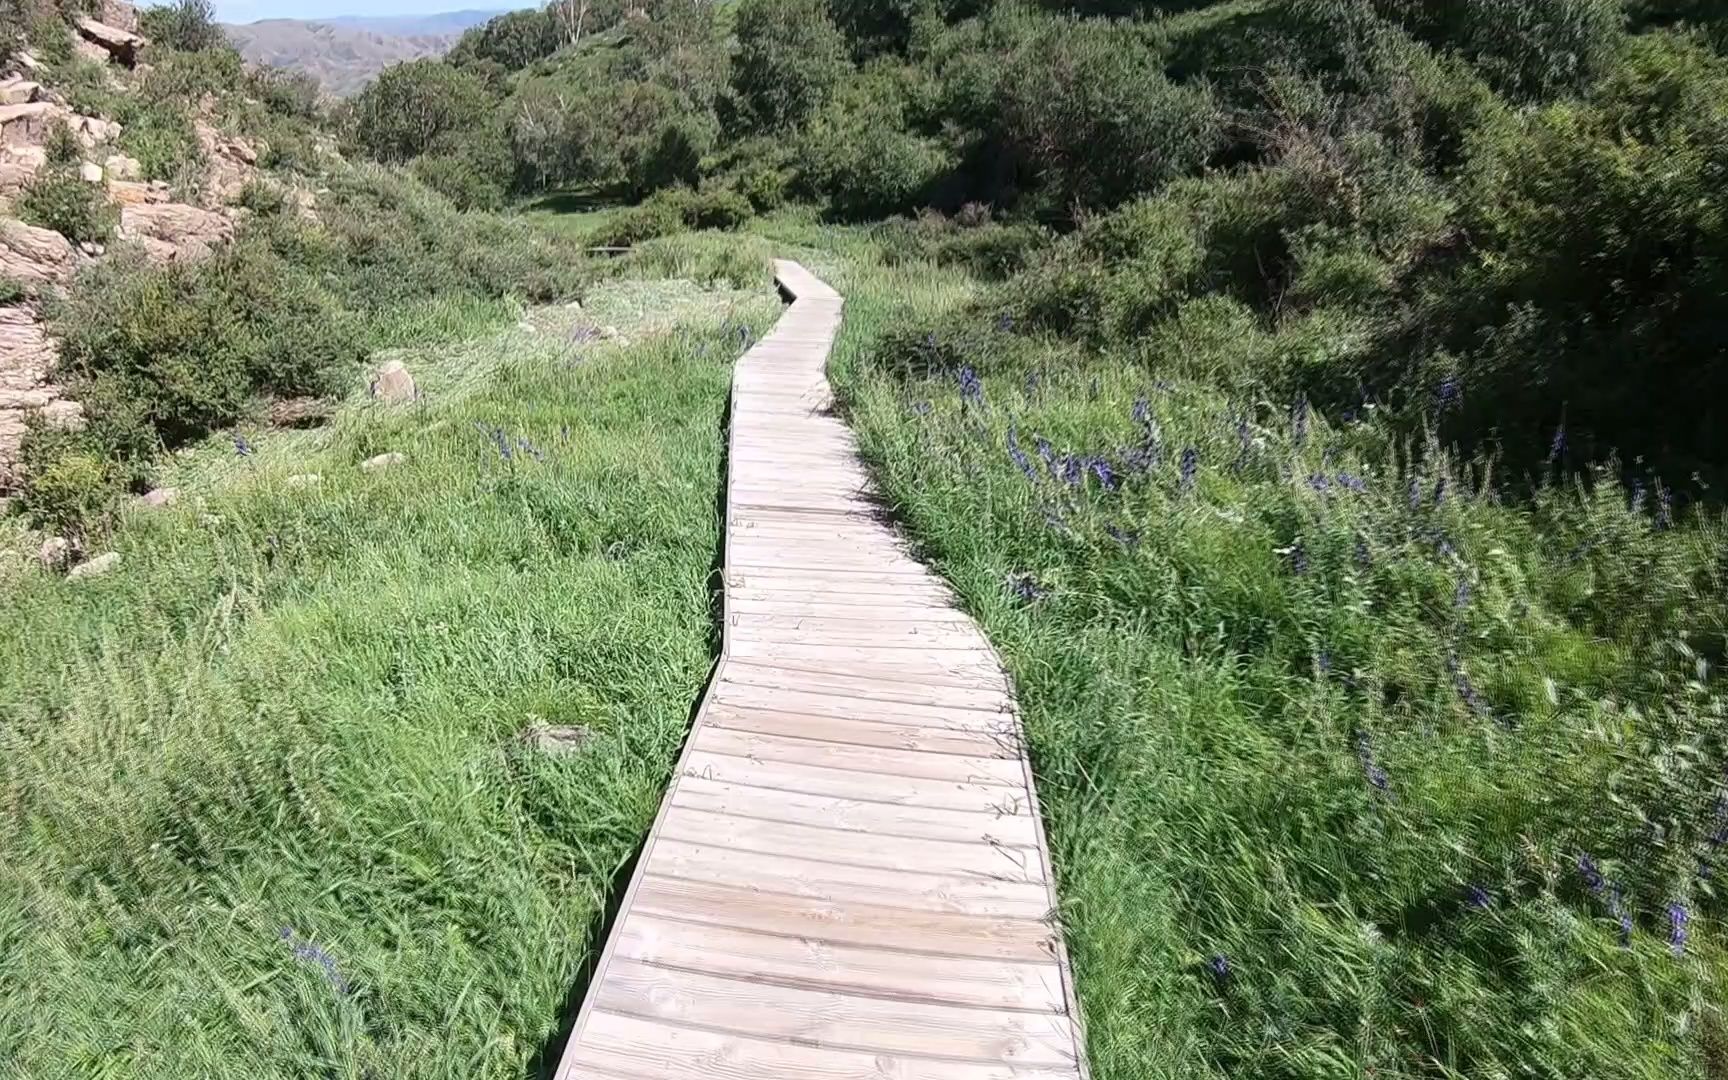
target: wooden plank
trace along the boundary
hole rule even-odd
[[[776,271],[793,304],[735,368],[728,463],[722,654],[575,1023],[557,1078],[612,1080],[1086,1080],[1066,954],[1055,926],[1050,863],[1010,688],[985,637],[955,605],[953,590],[919,563],[876,502],[853,435],[834,412],[823,366],[841,315],[839,296],[795,264],[779,263]]]
[[[833,1050],[750,1038],[622,1016],[596,1009],[582,1043],[573,1043],[556,1080],[593,1076],[637,1080],[648,1076],[660,1080],[929,1080],[1074,1080],[1073,1068],[1028,1068],[1005,1063],[958,1062],[947,1059]]]
[[[671,1022],[712,1031],[734,1032],[801,1045],[856,1050],[874,1054],[905,1054],[1030,1065],[1071,1066],[1074,1048],[1066,1017],[1040,1012],[996,1011],[850,995],[835,991],[794,988],[706,973],[671,972],[638,961],[619,964],[598,997],[598,1008],[615,1014]]]

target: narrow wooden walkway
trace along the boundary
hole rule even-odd
[[[723,654],[575,1025],[557,1080],[1078,1080],[1085,1076],[1066,955],[1050,917],[1055,905],[1048,856],[1009,687],[981,631],[954,606],[942,582],[909,556],[874,511],[849,429],[831,414],[824,365],[841,317],[842,298],[796,263],[778,263],[776,275],[793,301],[774,329],[739,361],[734,379],[726,526]]]

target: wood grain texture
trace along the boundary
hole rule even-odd
[[[833,414],[824,366],[841,317],[842,299],[796,263],[775,266],[790,305],[778,324],[739,361],[734,378],[728,474],[722,654],[561,1059],[557,1080],[727,1080],[1084,1080],[1087,1072],[1047,850],[1010,685],[986,639],[955,605],[948,586],[916,561],[878,510],[851,434]]]

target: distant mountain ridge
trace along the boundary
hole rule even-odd
[[[337,16],[318,20],[268,19],[246,24],[224,24],[224,30],[246,61],[306,72],[315,77],[326,92],[339,97],[351,96],[390,65],[423,57],[441,56],[451,48],[463,32],[510,9],[470,10],[423,15],[391,16]]]

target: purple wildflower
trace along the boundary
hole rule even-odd
[[[1440,383],[1436,391],[1437,408],[1441,412],[1445,412],[1456,406],[1461,401],[1463,389],[1461,381],[1455,376],[1447,376]]]
[[[1322,674],[1329,673],[1332,666],[1332,659],[1328,651],[1323,650],[1316,656],[1316,664],[1319,670]]]
[[[1138,545],[1140,539],[1138,534],[1113,524],[1105,525],[1105,532],[1120,545],[1126,549],[1132,549]]]
[[[1081,459],[1071,454],[1064,454],[1061,459],[1060,474],[1062,480],[1068,487],[1078,487],[1082,483],[1085,472],[1085,464]]]
[[[1308,486],[1317,492],[1324,494],[1329,492],[1331,487],[1331,480],[1323,473],[1316,472],[1310,475],[1307,480]]]
[[[1199,451],[1194,447],[1188,447],[1182,452],[1179,468],[1181,489],[1185,492],[1192,491],[1200,463]]]
[[[1366,537],[1361,534],[1356,535],[1354,557],[1358,566],[1366,569],[1372,566],[1373,561],[1372,556]]]
[[[984,408],[985,402],[983,385],[973,366],[968,365],[961,368],[958,374],[958,383],[963,404],[973,405]]]
[[[1215,979],[1221,982],[1227,980],[1231,974],[1231,965],[1226,955],[1221,953],[1212,955],[1206,962],[1207,969]]]
[[[1010,591],[1023,602],[1030,603],[1042,598],[1047,593],[1040,586],[1035,577],[1030,572],[1010,576],[1008,583]]]
[[[1557,463],[1566,452],[1567,444],[1567,439],[1565,426],[1563,422],[1556,428],[1551,441],[1548,462],[1552,464]]]
[[[1310,567],[1309,557],[1302,542],[1299,538],[1286,551],[1289,557],[1293,573],[1299,576],[1305,575]]]
[[[1582,878],[1591,893],[1601,895],[1605,887],[1605,880],[1597,864],[1588,853],[1580,853],[1577,859],[1577,867]]]
[[[1102,457],[1098,457],[1091,460],[1090,464],[1091,470],[1097,477],[1102,487],[1108,491],[1114,491],[1119,487],[1120,481],[1108,460]]]
[[[1630,512],[1635,515],[1642,514],[1646,501],[1646,489],[1642,480],[1634,480],[1633,491],[1630,502]]]
[[[326,951],[313,942],[300,942],[291,928],[285,926],[280,929],[280,936],[291,948],[296,959],[317,964],[322,970],[326,978],[339,993],[347,994],[350,988],[348,983],[341,973],[334,958]]]
[[[1036,480],[1036,472],[1031,462],[1018,443],[1015,426],[1011,424],[1007,433],[1007,447],[1009,455],[1016,465],[1029,480]]]
[[[1035,437],[1035,444],[1036,452],[1047,468],[1054,474],[1056,470],[1056,463],[1054,451],[1051,443],[1045,437]]]
[[[1675,956],[1680,956],[1684,954],[1688,938],[1689,913],[1684,905],[1678,902],[1672,902],[1667,907],[1670,923],[1669,944]]]
[[[1410,510],[1414,511],[1420,507],[1422,500],[1422,488],[1420,478],[1412,475],[1408,482],[1407,489],[1408,505]]]
[[[1147,397],[1143,393],[1135,399],[1132,408],[1132,417],[1137,424],[1146,425],[1151,419],[1150,403]]]
[[[1012,315],[1007,312],[1003,312],[998,317],[996,325],[998,330],[1004,332],[1010,332],[1014,329],[1015,321]]]
[[[1336,475],[1336,483],[1341,487],[1354,493],[1366,493],[1367,487],[1365,480],[1352,474],[1342,472]]]
[[[1291,411],[1292,423],[1292,442],[1299,448],[1305,445],[1307,440],[1309,410],[1309,406],[1305,396],[1299,396],[1293,404]]]
[[[1130,471],[1137,472],[1147,472],[1156,466],[1159,460],[1159,454],[1156,447],[1138,446],[1123,448],[1120,452],[1124,466]]]
[[[1489,715],[1489,709],[1470,679],[1456,653],[1449,654],[1446,662],[1453,679],[1455,689],[1460,698],[1473,713],[1480,716]]]
[[[1388,774],[1375,762],[1371,741],[1367,732],[1359,732],[1357,736],[1357,752],[1366,778],[1372,787],[1384,794],[1390,794],[1390,782]]]
[[[501,457],[507,461],[512,459],[513,454],[507,433],[501,428],[495,428],[492,432],[492,437]]]
[[[1444,505],[1446,499],[1448,488],[1448,482],[1446,477],[1442,475],[1435,482],[1433,502],[1435,507],[1438,508]]]
[[[1454,596],[1454,607],[1461,610],[1469,606],[1472,598],[1472,588],[1468,578],[1461,577],[1457,583]]]
[[[1026,398],[1031,399],[1037,397],[1040,389],[1040,376],[1037,370],[1027,371],[1025,379],[1024,392]]]
[[[250,456],[254,451],[251,445],[245,437],[237,434],[233,436],[233,444],[236,456]]]
[[[1622,948],[1629,948],[1633,924],[1631,914],[1625,903],[1622,891],[1617,884],[1610,887],[1609,904],[1609,911],[1617,920],[1619,931],[1619,942]]]
[[[1477,910],[1486,910],[1492,905],[1492,899],[1489,893],[1484,888],[1477,884],[1472,883],[1465,886],[1465,900],[1470,907]]]

